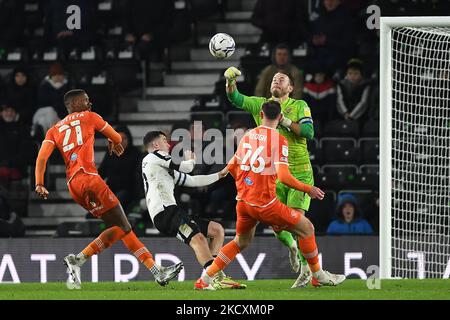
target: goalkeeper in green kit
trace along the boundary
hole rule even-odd
[[[289,97],[294,88],[293,79],[288,75],[281,72],[277,73],[273,78],[270,91],[273,97],[269,99],[262,97],[252,97],[246,96],[238,92],[236,84],[236,79],[241,73],[236,67],[230,67],[225,72],[227,97],[233,105],[252,114],[257,126],[261,125],[262,121],[260,115],[262,104],[269,100],[274,100],[279,102],[281,106],[283,116],[278,127],[279,133],[287,138],[289,150],[289,165],[290,171],[295,178],[304,183],[310,185],[314,185],[313,173],[307,148],[307,140],[313,139],[314,135],[313,121],[310,110],[306,102],[302,100],[296,100]],[[300,273],[292,288],[301,287],[305,287],[310,282],[312,275],[306,260],[298,250],[297,243],[290,232],[286,231],[282,231],[274,234],[282,243],[289,248],[290,262],[293,270]],[[277,186],[276,190],[278,199],[283,203],[292,208],[299,210],[304,214],[309,208],[311,199],[308,194],[292,189],[277,181]]]

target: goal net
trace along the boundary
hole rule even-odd
[[[383,278],[449,278],[450,272],[450,101],[450,19],[443,18],[439,26],[433,26],[433,22],[421,24],[421,18],[409,17],[401,19],[395,18],[389,22],[385,20],[384,33],[385,40],[382,50],[389,51],[382,53],[381,68],[382,102],[381,132],[381,145],[382,153],[380,158],[381,174],[380,188],[385,188],[381,201],[385,204],[381,207],[380,260],[381,273]]]

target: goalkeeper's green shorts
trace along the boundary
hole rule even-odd
[[[309,195],[303,192],[290,188],[277,180],[276,191],[277,197],[281,202],[285,204],[289,207],[297,209],[301,209],[305,212],[309,210],[310,203],[311,199]],[[314,185],[314,179],[312,170],[308,170],[300,173],[292,174],[294,177],[305,184]]]

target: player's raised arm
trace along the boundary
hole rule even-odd
[[[43,142],[37,157],[35,171],[35,191],[41,198],[47,199],[49,192],[44,186],[44,176],[48,159],[51,155],[55,147],[55,141],[48,139],[47,140],[48,132],[46,138]]]
[[[261,97],[249,97],[240,93],[237,88],[236,81],[237,77],[241,75],[241,71],[234,67],[230,67],[225,71],[224,76],[226,80],[226,91],[228,100],[236,107],[242,109],[251,113],[255,116],[259,114],[261,105],[265,99]]]

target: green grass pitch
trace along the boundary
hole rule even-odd
[[[44,283],[0,284],[0,300],[12,299],[79,300],[98,300],[127,299],[138,300],[142,299],[149,300],[235,300],[306,300],[315,299],[340,300],[410,300],[419,299],[442,300],[450,300],[450,279],[414,280],[387,280],[381,281],[381,290],[369,290],[366,285],[366,281],[360,280],[348,280],[338,287],[332,287],[293,289],[289,289],[294,280],[266,280],[244,281],[248,286],[246,290],[193,291],[193,281],[177,282],[171,282],[167,287],[160,287],[154,282],[140,282],[118,283],[107,282],[97,283],[83,283],[82,290],[67,290],[65,283]]]

